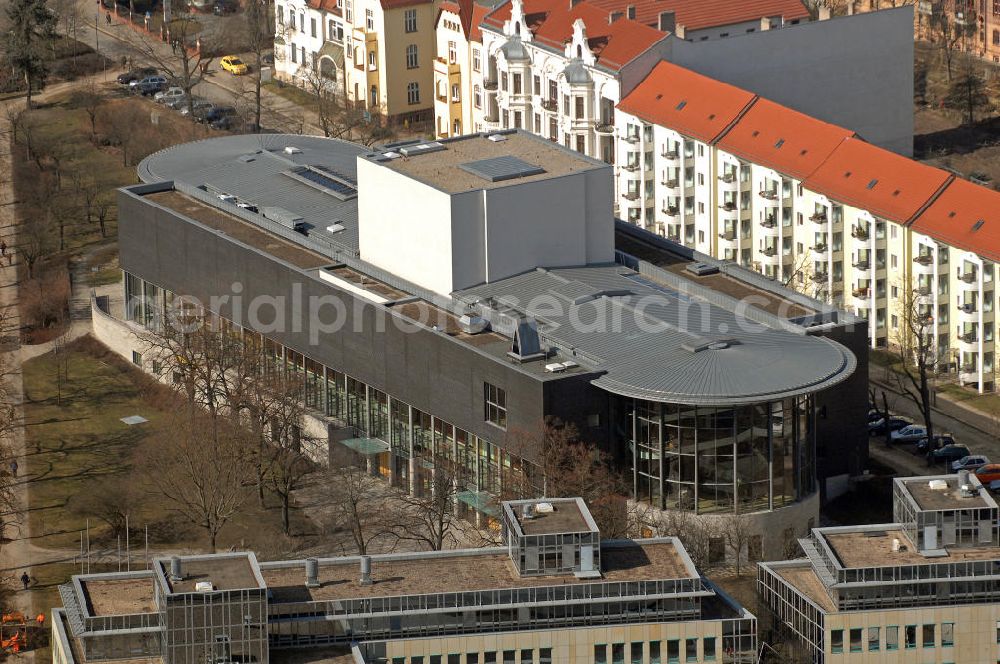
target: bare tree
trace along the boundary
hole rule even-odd
[[[254,59],[251,73],[253,81],[252,104],[255,130],[259,132],[261,125],[262,106],[261,99],[262,76],[261,72],[263,57],[266,50],[272,47],[274,40],[274,26],[270,11],[272,4],[269,0],[245,0],[244,9],[245,35],[249,50]]]
[[[334,532],[345,531],[349,533],[354,550],[358,555],[368,555],[375,548],[391,548],[397,540],[398,505],[385,489],[384,483],[368,471],[363,460],[352,457],[346,449],[341,452],[335,452],[330,461],[329,473],[330,487],[328,494],[328,527]]]
[[[142,475],[150,492],[173,512],[204,531],[209,551],[216,551],[219,532],[242,508],[247,497],[246,483],[252,479],[251,469],[243,457],[246,436],[222,419],[203,415],[192,403],[157,431],[140,450],[139,461]]]
[[[399,499],[403,504],[399,529],[401,539],[414,541],[436,551],[454,546],[458,541],[455,533],[456,525],[456,504],[458,491],[463,484],[463,477],[454,470],[439,463],[432,476],[430,490],[421,495],[400,494]]]
[[[920,303],[923,297],[918,289],[914,287],[911,281],[906,281],[897,289],[901,296],[897,302],[898,331],[895,336],[893,347],[901,369],[895,375],[899,391],[915,404],[922,416],[929,440],[934,440],[931,379],[937,368],[936,329],[933,313],[927,309],[930,305]]]
[[[105,99],[98,89],[95,81],[91,80],[84,88],[75,90],[71,96],[69,102],[72,107],[81,109],[85,112],[89,120],[91,131],[91,142],[96,144],[97,140],[97,121],[101,107],[103,106]]]
[[[930,30],[933,38],[938,44],[946,63],[948,81],[951,81],[953,73],[953,63],[955,55],[965,48],[967,38],[974,35],[977,23],[974,10],[965,13],[954,11],[954,5],[949,9],[942,3],[930,17]]]
[[[733,557],[737,576],[741,576],[741,568],[745,548],[749,558],[749,545],[755,533],[752,520],[745,514],[735,512],[721,518],[720,530]]]
[[[84,485],[70,504],[73,512],[82,517],[95,518],[107,525],[112,539],[125,535],[126,524],[130,518],[134,518],[141,504],[141,495],[131,478],[120,475],[93,480]]]
[[[689,512],[677,510],[668,510],[658,513],[657,534],[678,537],[697,568],[705,568],[714,563],[712,544],[719,536],[714,523]]]
[[[327,77],[322,72],[304,64],[299,70],[298,76],[315,100],[315,107],[320,127],[326,137],[341,138],[370,146],[378,142],[383,142],[392,137],[392,130],[385,126],[378,115],[371,115],[361,108],[348,104],[342,91],[333,79]]]
[[[157,38],[130,31],[124,33],[130,44],[139,54],[141,59],[151,62],[170,80],[185,92],[188,114],[193,118],[193,89],[206,78],[209,66],[214,58],[210,45],[213,41],[213,35],[206,31],[199,32],[200,25],[196,16],[187,4],[181,5],[173,2],[173,19],[169,28],[172,45],[171,54],[161,50],[162,45]]]

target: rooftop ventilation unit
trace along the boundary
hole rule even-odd
[[[286,146],[284,149],[284,153],[289,155],[300,154],[303,152],[300,148],[293,146]]]
[[[467,334],[477,334],[484,331],[488,326],[488,321],[475,314],[468,313],[461,316],[458,320],[459,327]]]
[[[459,164],[459,168],[490,182],[497,182],[546,173],[543,168],[529,163],[517,157],[506,155],[476,161]]]
[[[321,585],[319,580],[318,573],[319,566],[317,558],[307,558],[305,562],[305,574],[306,578],[305,585],[308,588],[317,588]]]
[[[697,276],[705,276],[718,273],[719,271],[718,266],[702,262],[697,262],[686,265],[685,270]]]
[[[938,479],[929,481],[929,489],[936,491],[944,491],[948,489],[948,484],[946,480]]]
[[[283,208],[277,207],[264,207],[261,211],[264,217],[281,225],[289,229],[301,232],[305,230],[305,224],[302,217]]]
[[[371,557],[367,555],[360,556],[360,576],[359,583],[363,586],[372,585],[373,581],[371,576],[372,562]]]
[[[551,373],[557,373],[565,371],[566,367],[560,362],[555,363],[550,363],[545,365],[545,371]]]
[[[210,581],[198,581],[195,585],[195,591],[200,593],[204,593],[213,592],[215,589],[214,584]]]
[[[507,355],[518,362],[526,362],[543,358],[546,354],[542,351],[540,339],[535,321],[527,318],[521,318],[518,322],[514,333],[511,350]]]
[[[487,137],[487,140],[494,142],[502,142],[507,140],[506,136],[502,134],[492,134]]]
[[[433,142],[421,143],[401,147],[398,151],[404,156],[411,157],[445,150],[445,146],[439,142],[435,141]]]

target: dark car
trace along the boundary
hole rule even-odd
[[[127,85],[134,81],[140,80],[148,76],[152,76],[157,74],[157,69],[150,67],[145,67],[132,70],[118,75],[117,82],[122,85]]]
[[[926,436],[918,441],[915,448],[915,453],[927,455],[926,453],[948,445],[956,444],[953,438],[950,434],[935,435],[932,444]]]
[[[236,109],[231,106],[217,106],[201,117],[195,118],[200,122],[207,124],[218,129],[229,129],[232,121],[236,119]]]
[[[903,418],[897,417],[890,417],[888,418],[882,418],[869,422],[868,427],[869,435],[883,435],[888,432],[899,430],[913,423]]]
[[[216,0],[213,5],[213,14],[220,16],[236,12],[239,6],[235,0]]]
[[[948,445],[932,451],[927,454],[927,460],[929,465],[944,463],[950,463],[970,455],[968,447],[961,445]]]

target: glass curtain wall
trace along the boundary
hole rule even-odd
[[[803,396],[777,401],[733,407],[703,407],[632,400],[622,404],[623,428],[631,433],[629,448],[633,457],[634,488],[636,499],[658,507],[691,511],[699,513],[750,512],[777,508],[804,498],[816,490],[813,402],[809,396]]]

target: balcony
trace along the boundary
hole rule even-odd
[[[778,252],[776,247],[766,247],[762,249],[761,248],[760,253],[766,257],[770,258],[776,256]]]
[[[979,378],[977,367],[974,363],[964,363],[960,367],[959,379],[962,385],[973,384],[978,384]]]
[[[726,173],[717,177],[722,182],[726,184],[731,184],[736,183],[737,179],[736,173],[731,173]]]
[[[852,263],[852,267],[861,271],[868,271],[870,268],[870,261],[866,260],[859,260],[858,262]]]
[[[484,80],[483,87],[488,93],[496,93],[498,89],[498,81],[494,80],[490,80],[486,79],[488,80]]]
[[[729,242],[734,242],[736,239],[736,233],[733,229],[729,231],[725,231],[718,234],[720,239]]]
[[[725,202],[718,207],[723,210],[728,212],[732,212],[737,210],[737,204],[734,202]]]
[[[931,305],[933,302],[933,293],[930,287],[920,287],[915,290],[915,297],[917,305]]]
[[[673,217],[678,216],[679,212],[679,206],[666,206],[661,209],[662,213],[668,216]]]
[[[819,243],[811,248],[817,253],[826,253],[828,249],[828,245],[825,243]]]
[[[623,170],[630,172],[637,172],[640,168],[639,163],[628,163],[622,166]]]
[[[679,181],[676,177],[671,179],[665,179],[661,180],[661,184],[666,187],[670,189],[677,189],[679,185]]]
[[[854,288],[851,295],[856,298],[868,298],[872,290],[868,287]]]
[[[870,288],[865,287],[863,288],[855,288],[852,292],[852,296],[854,299],[854,305],[856,309],[869,309],[871,306],[871,302],[870,298],[871,292]]]
[[[965,352],[976,352],[978,349],[978,336],[976,331],[969,331],[959,336],[959,343],[967,345],[975,345],[976,349]]]
[[[827,222],[828,218],[826,212],[816,212],[808,218],[815,223],[819,224],[823,224]]]
[[[768,216],[761,220],[760,223],[761,226],[766,229],[773,229],[777,228],[777,223],[776,218],[772,216]]]
[[[635,144],[639,142],[640,138],[638,134],[627,134],[624,138],[625,141],[631,144]]]
[[[977,276],[975,272],[967,272],[959,276],[959,279],[966,284],[977,284]]]
[[[810,279],[815,283],[822,283],[828,281],[828,273],[824,272],[819,272],[811,275]]]
[[[452,77],[460,75],[460,65],[456,62],[449,62],[448,59],[439,56],[434,59],[434,72],[445,76]]]
[[[760,196],[766,200],[771,201],[778,201],[778,195],[777,191],[768,190],[764,190],[759,192],[759,196]]]
[[[628,192],[623,194],[623,198],[629,201],[637,201],[641,195],[637,192]]]
[[[980,315],[975,304],[971,303],[966,303],[958,305],[958,321],[965,323],[976,323],[979,321]]]
[[[921,254],[913,258],[915,273],[919,275],[934,275],[934,260],[932,256],[928,254]]]
[[[599,135],[611,136],[614,132],[614,126],[612,123],[604,121],[596,121],[594,124],[594,131]]]
[[[556,113],[558,110],[558,102],[554,99],[543,99],[541,102],[542,109],[550,113]]]
[[[851,236],[855,239],[861,242],[867,242],[871,236],[867,230],[860,228],[856,227],[852,229]]]
[[[661,157],[670,160],[677,160],[679,157],[679,153],[677,150],[673,150],[667,151],[665,150],[661,152]]]

